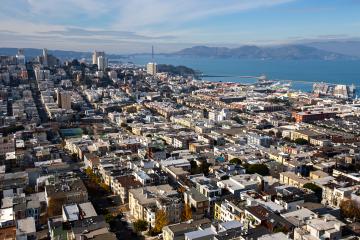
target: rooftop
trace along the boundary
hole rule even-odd
[[[33,217],[28,217],[26,218],[17,220],[17,235],[28,234],[32,234],[36,233],[35,221]]]

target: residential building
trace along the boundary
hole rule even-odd
[[[128,195],[129,189],[134,189],[142,187],[143,185],[142,183],[136,180],[135,181],[135,177],[131,175],[127,175],[123,176],[115,177],[114,181],[111,182],[111,188],[115,195],[116,194],[120,196],[120,198],[121,202],[125,204],[128,203]]]
[[[60,214],[62,209],[62,205],[64,204],[79,203],[83,203],[88,201],[88,193],[86,188],[82,180],[78,179],[71,179],[71,180],[60,182],[45,186],[45,195],[48,207],[52,209],[52,214]]]
[[[341,239],[342,235],[342,228],[346,225],[334,217],[333,215],[326,214],[318,218],[315,218],[307,220],[305,225],[294,230],[294,240],[311,239],[323,239],[336,240]]]
[[[179,222],[181,213],[182,205],[179,197],[177,191],[173,189],[170,185],[166,184],[165,185],[151,186],[144,187],[133,189],[129,189],[129,207],[131,216],[135,219],[139,219],[148,221],[152,226],[155,226],[155,218],[157,210],[163,210],[167,215],[170,223]]]
[[[164,240],[181,240],[185,239],[185,233],[191,232],[196,230],[201,227],[202,228],[209,226],[210,226],[211,221],[207,218],[203,218],[198,220],[181,223],[171,224],[173,225],[168,225],[164,227],[162,232]]]

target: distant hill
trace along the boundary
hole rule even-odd
[[[305,45],[313,47],[327,51],[330,51],[346,55],[348,55],[360,57],[360,40],[351,40],[337,41],[333,40],[335,41],[326,41],[310,42],[305,44]]]
[[[69,59],[81,59],[83,58],[88,59],[92,58],[92,52],[71,51],[61,50],[50,50],[49,48],[48,53],[62,60]],[[42,54],[42,49],[30,48],[24,48],[25,56],[28,58],[32,58],[38,56]],[[18,48],[0,48],[0,55],[16,55]],[[122,55],[112,54],[108,54],[109,59],[110,58],[123,58],[123,56]]]
[[[263,47],[247,45],[236,48],[219,47],[197,46],[186,48],[177,52],[163,55],[177,55],[184,56],[207,57],[214,57],[227,58],[232,57],[246,59],[320,59],[324,60],[347,59],[360,59],[360,41],[346,42],[315,42],[292,45],[285,45],[270,47]],[[48,53],[62,60],[81,59],[83,58],[88,59],[92,59],[92,52],[71,51],[61,50],[53,50],[49,49]],[[42,54],[42,49],[30,48],[24,48],[25,55],[28,59],[38,56]],[[0,55],[16,55],[18,48],[0,48]],[[117,60],[127,58],[127,55],[111,54],[107,54],[108,58]]]
[[[284,46],[269,47],[247,46],[243,46],[236,48],[217,47],[197,46],[189,48],[184,49],[172,54],[177,55],[182,55],[204,57],[232,57],[246,59],[295,59],[293,60],[302,59],[319,59],[324,60],[347,59],[352,59],[356,58],[356,57],[324,50],[319,49],[314,47],[302,45],[282,45]]]
[[[167,72],[172,73],[178,75],[186,76],[190,75],[195,76],[201,73],[185,66],[177,66],[165,64],[158,64],[157,67],[158,72]]]

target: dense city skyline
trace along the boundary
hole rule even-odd
[[[106,51],[116,53],[124,52],[126,53],[147,51],[151,45],[155,44],[160,52],[168,52],[195,45],[226,46],[236,46],[244,44],[269,45],[274,44],[299,43],[312,41],[345,40],[359,40],[360,34],[357,30],[360,25],[360,1],[350,0],[313,1],[303,0],[244,0],[240,1],[230,0],[223,2],[209,0],[199,1],[165,1],[161,0],[149,1],[142,0],[130,1],[96,1],[92,0],[70,1],[17,0],[13,1],[4,0],[2,4],[0,14],[0,36],[2,47],[31,47],[57,49],[84,50],[89,51],[100,45]]]
[[[308,240],[360,240],[360,22],[360,0],[50,0],[1,0],[0,9],[0,240]]]

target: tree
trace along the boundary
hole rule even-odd
[[[231,119],[233,120],[237,123],[239,124],[243,124],[243,122],[241,118],[239,116],[235,116],[235,117]]]
[[[91,168],[89,167],[87,167],[85,171],[86,175],[88,175],[90,177],[93,173]]]
[[[154,233],[160,233],[162,232],[162,228],[169,224],[167,213],[163,210],[158,210],[156,213],[155,222]]]
[[[191,169],[190,167],[190,172],[192,175],[197,174],[199,173],[199,169],[196,162],[193,160],[190,161]]]
[[[300,138],[298,138],[294,140],[295,143],[301,145],[307,145],[309,142],[307,140]]]
[[[356,221],[360,220],[360,207],[358,203],[352,200],[345,200],[340,203],[340,211],[342,216],[346,218],[351,218],[355,221]]]
[[[246,169],[246,172],[252,174],[256,173],[261,175],[264,176],[269,175],[270,170],[269,169],[265,164],[250,164],[252,165],[248,165]]]
[[[92,182],[96,184],[103,189],[108,192],[110,192],[110,186],[107,185],[103,182],[102,181],[97,175],[93,173],[92,169],[89,167],[87,168],[86,168],[85,172],[87,176],[88,176],[91,181]]]
[[[133,105],[128,107],[127,106],[126,111],[128,113],[136,113],[137,111],[137,107]]]
[[[183,221],[187,221],[191,219],[192,219],[192,211],[191,207],[187,204],[185,204],[185,205],[182,212],[181,220]]]
[[[179,193],[184,194],[182,193],[186,192],[186,188],[182,186],[179,186],[177,190]]]
[[[30,186],[26,186],[24,190],[24,193],[29,194],[35,193],[35,192],[34,188]]]
[[[319,200],[320,201],[322,197],[322,188],[313,183],[307,183],[303,185],[303,187],[309,189],[313,191]]]
[[[107,213],[106,215],[105,213],[105,221],[108,223],[112,222],[115,218],[111,213]]]
[[[142,232],[146,230],[147,230],[148,226],[148,222],[144,220],[140,220],[142,219],[135,221],[133,224],[135,232]]]
[[[75,153],[74,152],[71,156],[72,161],[77,161],[78,159],[78,155]]]
[[[288,229],[286,227],[282,226],[275,226],[273,230],[274,233],[283,232],[283,233],[287,233],[288,231]]]
[[[11,125],[11,126],[3,128],[1,128],[1,133],[5,136],[9,134],[14,133],[18,131],[24,130],[25,129],[23,125]]]
[[[229,161],[229,162],[233,164],[240,165],[242,164],[241,160],[238,158],[234,158]]]
[[[110,186],[106,185],[105,183],[101,182],[99,185],[101,188],[108,192],[110,192],[111,188],[110,190]]]
[[[72,66],[80,66],[80,64],[78,60],[76,59],[74,59],[71,63]]]
[[[200,170],[203,174],[207,176],[208,175],[210,170],[209,171],[209,167],[212,165],[206,161],[203,161],[200,166]]]

